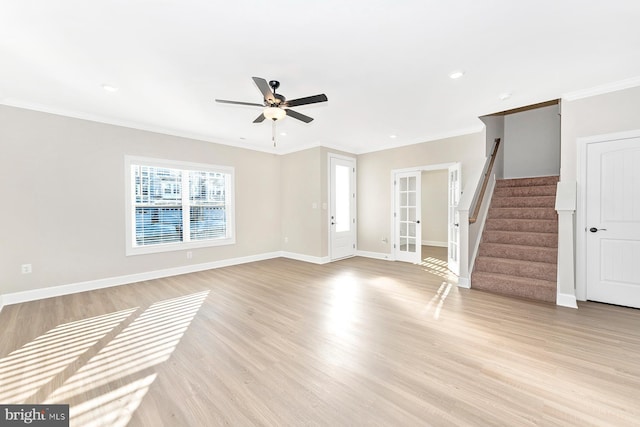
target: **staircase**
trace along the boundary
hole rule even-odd
[[[550,302],[556,302],[556,295],[558,224],[557,214],[554,208],[558,176],[497,180],[479,249],[471,277],[471,288],[512,296]]]

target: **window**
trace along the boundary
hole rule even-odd
[[[235,243],[233,205],[234,196],[233,191],[234,170],[230,167],[215,166],[127,156],[125,163],[128,193],[127,198],[127,255],[168,251],[208,246],[214,246]]]

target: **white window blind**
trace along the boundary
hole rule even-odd
[[[128,225],[130,246],[127,254],[155,252],[205,246],[235,243],[233,232],[233,169],[229,168],[158,160],[136,158],[128,157],[127,162],[129,173],[130,202],[127,207],[132,219]]]

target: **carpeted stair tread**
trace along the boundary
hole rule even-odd
[[[533,208],[540,207],[553,209],[555,205],[555,196],[524,196],[520,197],[494,197],[491,203],[491,207],[522,207]]]
[[[506,258],[484,257],[480,256],[475,259],[474,271],[500,274],[551,281],[555,281],[557,276],[557,265],[543,262],[537,262]]]
[[[503,187],[495,188],[493,195],[495,197],[506,197],[511,196],[515,197],[534,196],[555,196],[557,185],[552,185],[530,186],[518,187],[514,186],[510,187]]]
[[[554,302],[556,297],[558,218],[555,208],[555,196],[559,176],[497,180],[491,200],[471,278],[472,288],[518,297]]]
[[[557,213],[554,208],[531,208],[503,207],[490,207],[488,214],[488,218],[503,218],[526,219],[552,219],[557,220]]]
[[[496,293],[505,295],[551,302],[556,302],[556,283],[551,281],[513,276],[496,273],[480,272],[474,272],[472,275],[471,285],[473,289],[485,290]]]
[[[507,179],[502,179],[496,180],[496,188],[507,187],[521,187],[530,186],[553,185],[557,185],[559,180],[559,176],[548,176],[544,177],[525,178]]]
[[[557,248],[549,247],[540,247],[519,245],[500,243],[482,243],[479,248],[478,256],[488,257],[520,259],[520,260],[538,262],[544,262],[553,264],[557,264]]]
[[[558,241],[558,237],[557,233],[525,232],[515,231],[485,230],[482,238],[482,242],[493,243],[508,243],[516,245],[547,247],[557,248]]]
[[[486,219],[485,226],[485,230],[517,231],[528,232],[534,232],[557,233],[558,227],[557,220],[539,219],[516,219],[494,218]]]

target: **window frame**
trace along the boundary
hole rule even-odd
[[[136,156],[125,155],[124,169],[125,181],[125,234],[126,256],[157,253],[186,250],[198,248],[231,245],[236,243],[235,221],[235,167],[225,166]],[[145,246],[137,246],[136,241],[135,227],[136,221],[135,186],[131,166],[139,166],[176,169],[183,171],[194,171],[211,172],[227,174],[225,194],[226,229],[226,237],[221,238],[153,244]],[[190,216],[183,208],[183,221]]]

